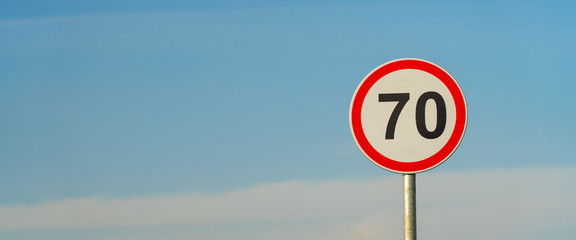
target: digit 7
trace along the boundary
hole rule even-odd
[[[394,139],[395,128],[400,114],[402,110],[408,101],[409,99],[409,93],[389,93],[385,94],[379,94],[379,102],[390,102],[397,101],[398,103],[392,112],[392,113],[388,122],[386,130],[385,139]]]

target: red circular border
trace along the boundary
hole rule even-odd
[[[390,171],[400,173],[416,173],[426,171],[439,165],[447,159],[454,151],[458,146],[464,134],[467,120],[467,113],[465,100],[462,91],[456,82],[445,70],[430,62],[419,59],[399,59],[384,64],[380,66],[367,75],[358,87],[352,100],[350,111],[350,122],[353,136],[360,148],[367,157],[379,166]],[[445,145],[435,154],[425,159],[414,162],[401,162],[390,159],[381,154],[370,144],[365,135],[361,122],[361,113],[364,100],[368,92],[376,82],[386,75],[398,70],[411,69],[424,71],[431,74],[441,81],[449,90],[454,100],[456,108],[456,117],[454,131]]]

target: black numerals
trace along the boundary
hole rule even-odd
[[[385,102],[398,101],[398,103],[394,109],[392,113],[388,122],[386,130],[385,139],[394,139],[394,134],[397,122],[397,121],[402,110],[408,101],[409,99],[409,93],[394,93],[392,94],[379,94],[379,102]]]
[[[446,105],[444,100],[439,93],[430,91],[423,94],[419,97],[416,106],[415,118],[417,130],[422,137],[429,139],[435,139],[442,135],[446,126]],[[397,101],[398,103],[393,110],[387,125],[385,136],[385,139],[394,139],[395,130],[400,113],[410,98],[408,93],[387,93],[385,94],[379,94],[379,102],[390,102]],[[426,125],[426,104],[428,100],[432,100],[435,102],[437,114],[436,125],[433,131],[429,131]]]

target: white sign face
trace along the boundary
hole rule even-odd
[[[414,173],[428,170],[440,164],[448,158],[457,147],[464,133],[466,122],[466,104],[460,88],[451,76],[441,68],[427,61],[416,59],[401,59],[384,64],[372,71],[362,82],[356,91],[351,105],[350,120],[353,135],[363,153],[376,164],[390,171],[401,173]]]

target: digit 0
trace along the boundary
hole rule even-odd
[[[429,139],[433,139],[437,138],[442,135],[445,129],[446,125],[446,105],[444,100],[439,93],[430,91],[425,93],[421,95],[417,102],[416,109],[416,123],[418,131],[422,137]],[[426,125],[425,112],[426,104],[428,100],[434,100],[435,102],[437,113],[436,126],[433,131],[429,131]]]

